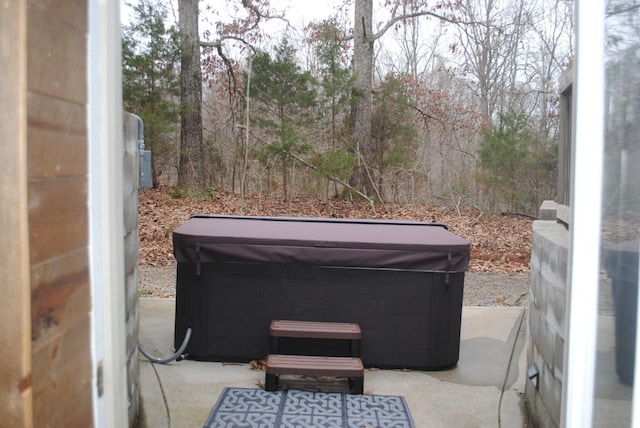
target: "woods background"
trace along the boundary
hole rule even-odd
[[[327,11],[325,17],[299,28],[287,20],[287,12],[264,0],[226,2],[225,7],[205,0],[164,1],[142,0],[128,7],[129,18],[123,27],[124,107],[145,120],[145,145],[153,152],[153,182],[157,186],[170,184],[173,197],[210,197],[219,191],[247,195],[279,195],[285,200],[298,196],[365,201],[378,204],[409,203],[535,215],[543,199],[554,199],[556,190],[558,123],[558,82],[572,59],[573,1],[536,0],[384,1],[358,0]],[[201,100],[192,95],[201,90]]]

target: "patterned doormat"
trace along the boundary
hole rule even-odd
[[[415,428],[405,398],[397,396],[359,395],[291,390],[269,392],[259,389],[225,388],[205,423],[203,428],[238,427],[290,427],[383,428],[398,427]]]

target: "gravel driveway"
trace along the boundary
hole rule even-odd
[[[463,306],[521,306],[526,305],[529,286],[530,272],[508,274],[469,272],[465,276],[465,285],[463,301]],[[155,267],[151,266],[139,266],[140,296],[165,297],[175,297],[175,281],[176,265],[172,265]]]

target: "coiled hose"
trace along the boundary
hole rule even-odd
[[[141,344],[139,344],[139,350],[147,359],[153,363],[158,364],[165,364],[171,362],[175,360],[179,361],[184,359],[185,355],[183,353],[187,346],[191,336],[192,330],[191,328],[188,328],[183,342],[180,347],[175,353],[168,357],[164,358],[157,358],[152,356],[146,352],[143,348]]]

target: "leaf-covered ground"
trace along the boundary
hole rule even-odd
[[[426,221],[434,221],[446,224],[452,232],[471,241],[470,271],[502,273],[524,272],[529,270],[531,239],[531,219],[514,216],[505,216],[482,214],[476,211],[467,211],[460,214],[453,208],[405,204],[387,204],[386,208],[378,206],[375,213],[369,203],[311,198],[294,198],[287,202],[279,196],[254,195],[243,198],[239,195],[217,192],[208,200],[173,199],[169,197],[166,189],[141,189],[139,197],[140,264],[147,266],[163,266],[173,263],[172,231],[195,214],[257,215],[264,216],[366,218]]]

